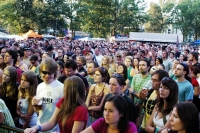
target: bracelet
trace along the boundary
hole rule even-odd
[[[39,125],[37,125],[38,127],[38,131],[41,131],[42,129],[43,128]]]
[[[159,129],[155,127],[154,132],[154,133],[158,133]]]

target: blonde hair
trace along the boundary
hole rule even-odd
[[[105,58],[107,62],[107,64],[103,64],[103,62],[101,62],[101,65],[99,66],[106,68],[108,71],[109,67],[110,60],[109,56],[105,55],[102,59],[103,61],[103,58]]]
[[[43,67],[46,67],[47,70],[56,75],[54,75],[54,80],[57,76],[57,74],[58,66],[55,60],[49,57],[46,57],[41,63],[39,68],[40,74],[41,72]]]

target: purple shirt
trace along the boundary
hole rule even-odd
[[[107,125],[104,118],[99,118],[98,120],[94,122],[91,126],[95,133],[106,133],[107,131]],[[130,122],[129,121],[126,133],[138,133],[137,129],[134,123]]]

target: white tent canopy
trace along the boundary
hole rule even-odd
[[[25,39],[21,36],[17,35],[7,35],[6,37],[10,39],[23,40]]]
[[[150,33],[134,32],[130,32],[129,41],[139,41],[154,42],[162,42],[175,43],[179,43],[178,35],[176,34],[171,34],[155,33]]]

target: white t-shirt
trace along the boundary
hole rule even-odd
[[[39,110],[39,115],[37,120],[37,124],[39,125],[46,122],[50,120],[50,119],[53,114],[56,107],[56,103],[60,100],[59,99],[63,97],[63,84],[57,80],[56,80],[49,84],[47,84],[43,82],[38,85],[37,90],[36,96],[38,97],[42,97],[43,98],[42,103],[42,110]],[[59,128],[58,123],[53,129],[45,132],[46,133],[50,133],[54,131],[58,131],[59,133]]]
[[[101,55],[96,56],[95,54],[96,60],[99,65],[100,65],[102,61],[103,56]]]

